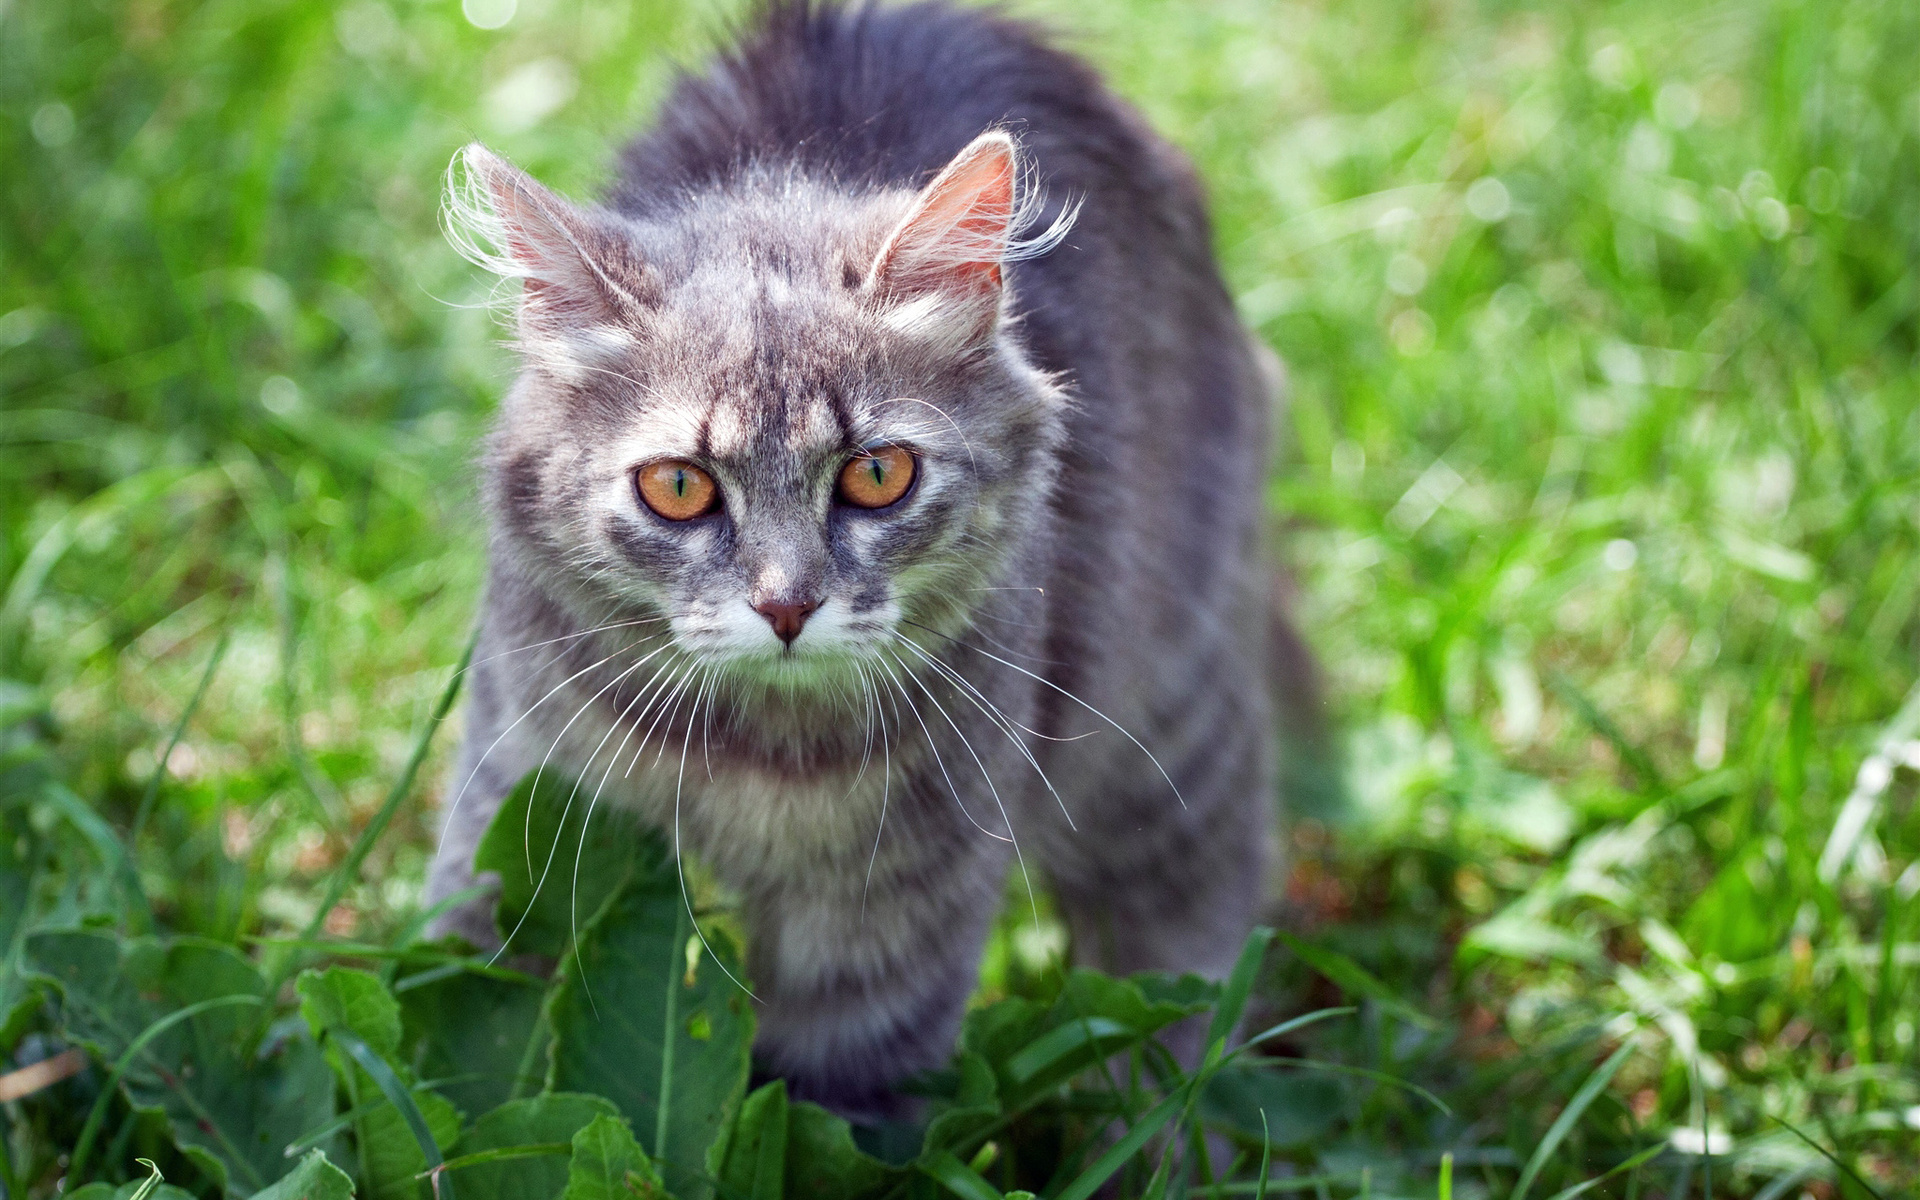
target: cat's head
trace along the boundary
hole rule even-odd
[[[523,372],[502,407],[488,461],[496,543],[537,584],[590,620],[664,616],[680,651],[742,677],[789,684],[834,678],[848,664],[899,653],[895,637],[921,626],[949,633],[961,623],[1047,500],[1062,403],[1057,389],[1022,357],[1010,327],[1005,264],[1050,248],[1066,230],[1066,217],[1035,238],[1023,236],[1033,205],[1015,144],[1004,132],[984,133],[921,190],[855,190],[787,173],[751,173],[731,188],[689,196],[666,217],[636,218],[563,200],[479,145],[456,157],[448,214],[456,245],[505,280],[521,281],[514,323]]]

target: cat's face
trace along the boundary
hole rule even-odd
[[[920,195],[857,195],[793,180],[694,204],[675,224],[647,225],[569,206],[484,151],[468,150],[465,162],[487,205],[464,213],[499,250],[487,263],[525,281],[518,328],[526,370],[503,410],[493,449],[493,500],[499,537],[546,586],[581,603],[583,613],[663,617],[678,651],[736,676],[785,686],[836,680],[850,664],[917,667],[900,634],[955,631],[1035,512],[1047,502],[1058,401],[1053,388],[1024,362],[1001,327],[1002,266],[1016,230],[1013,146],[1001,134],[979,140]]]

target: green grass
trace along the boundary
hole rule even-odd
[[[1587,1194],[1859,1197],[1920,1192],[1920,831],[1913,698],[1920,652],[1920,8],[1901,2],[1521,5],[1494,0],[1135,3],[1033,3],[1199,162],[1214,197],[1221,257],[1249,320],[1288,360],[1294,384],[1272,509],[1344,734],[1344,787],[1305,789],[1293,827],[1288,919],[1308,948],[1274,955],[1255,1008],[1276,1018],[1352,998],[1362,1013],[1292,1035],[1286,1054],[1390,1075],[1436,1092],[1451,1116],[1402,1089],[1343,1074],[1274,1161],[1323,1195],[1434,1196],[1446,1152],[1454,1195],[1507,1197],[1545,1145],[1527,1194],[1543,1199],[1658,1145],[1665,1151]],[[590,191],[679,58],[712,44],[721,9],[531,0],[499,31],[477,29],[449,0],[11,2],[0,6],[0,743],[0,791],[35,762],[123,833],[217,643],[226,656],[171,759],[136,857],[162,927],[221,938],[297,932],[401,770],[466,640],[482,563],[471,449],[510,366],[481,307],[486,287],[440,240],[436,189],[453,149],[477,135],[563,190]],[[416,909],[430,816],[413,802],[376,846],[326,931],[363,940],[396,935]],[[1011,929],[991,950],[992,986],[1020,992],[1045,947]],[[1554,1142],[1554,1120],[1618,1046],[1633,1047]],[[1044,1160],[1059,1130],[1014,1125],[1006,1161]],[[41,888],[67,914],[90,911],[86,881],[53,876]],[[453,738],[441,737],[422,777],[433,792]],[[1832,840],[1851,794],[1858,838]]]

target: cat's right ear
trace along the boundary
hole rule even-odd
[[[572,205],[496,154],[475,142],[458,151],[450,167],[445,214],[448,237],[465,258],[499,276],[523,281],[518,320],[523,348],[536,357],[559,352],[564,344],[608,339],[641,323],[652,305],[654,277],[631,243],[607,218]]]
[[[1067,236],[1079,206],[1065,205],[1048,228],[1029,235],[1028,227],[1043,206],[1043,197],[1024,179],[1019,146],[1005,130],[991,129],[975,138],[922,190],[907,213],[885,241],[864,279],[864,290],[887,308],[883,320],[899,330],[957,346],[973,342],[993,329],[1002,298],[1006,264],[1048,253]]]

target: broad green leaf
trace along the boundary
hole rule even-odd
[[[991,1065],[980,1054],[962,1049],[956,1057],[958,1080],[951,1106],[937,1113],[928,1124],[923,1143],[924,1150],[951,1149],[991,1123],[1002,1114],[996,1077]]]
[[[739,1107],[736,1117],[708,1155],[708,1168],[723,1195],[763,1200],[828,1196],[849,1200],[881,1195],[906,1174],[857,1148],[847,1121],[812,1103],[788,1101],[785,1082],[776,1080],[753,1091]]]
[[[405,1200],[423,1194],[418,1175],[428,1167],[427,1155],[404,1113],[389,1102],[373,1103],[383,1094],[377,1081],[359,1064],[330,1048],[329,1056],[360,1116],[354,1120],[362,1181],[371,1200]],[[414,1082],[410,1071],[392,1060],[402,1035],[398,1004],[375,975],[347,968],[330,967],[323,971],[305,970],[296,981],[303,1015],[317,1036],[343,1031],[358,1038],[408,1086]],[[459,1116],[450,1101],[436,1094],[415,1089],[410,1094],[435,1146],[444,1152],[459,1136]]]
[[[784,1081],[776,1080],[751,1092],[740,1105],[736,1116],[708,1154],[709,1170],[722,1194],[757,1200],[780,1200],[785,1190],[789,1103]]]
[[[38,988],[23,967],[22,956],[30,922],[32,897],[45,850],[28,820],[25,805],[0,803],[0,1054],[9,1054],[39,1004]],[[0,680],[0,704],[4,704],[6,681]]]
[[[566,958],[547,1011],[553,1035],[548,1085],[551,1090],[585,1092],[614,1100],[674,1194],[684,1200],[700,1200],[710,1193],[703,1176],[708,1151],[746,1088],[754,1020],[748,997],[735,982],[741,971],[730,941],[717,931],[707,938],[718,964],[696,937],[674,869],[656,835],[627,847],[641,867],[583,931],[577,955]]]
[[[330,1162],[322,1151],[316,1149],[301,1158],[297,1166],[279,1181],[255,1196],[253,1200],[351,1200],[354,1193],[352,1182],[348,1175]]]
[[[466,1155],[507,1147],[570,1142],[577,1133],[600,1116],[618,1116],[614,1104],[599,1097],[566,1093],[549,1093],[509,1102],[480,1116],[457,1144],[457,1154]],[[569,1159],[557,1156],[524,1158],[472,1166],[455,1172],[462,1200],[554,1200],[568,1184]]]
[[[636,829],[630,818],[603,805],[594,806],[590,836],[582,837],[592,791],[554,771],[527,775],[502,804],[476,850],[475,870],[498,872],[502,884],[494,920],[502,938],[511,937],[507,952],[558,958],[566,951],[578,929],[586,924],[637,865],[643,870],[658,852],[657,838]]]
[[[545,1070],[545,1028],[541,1012],[547,990],[536,981],[494,977],[469,970],[438,974],[415,987],[404,977],[395,986],[403,1024],[400,1058],[415,1065],[423,1078],[446,1081],[435,1088],[468,1114],[486,1112],[506,1102],[517,1088],[522,1095],[538,1090]]]
[[[1121,981],[1086,969],[1068,973],[1054,1002],[1044,1009],[1030,1001],[1010,998],[969,1014],[963,1029],[962,1047],[989,1062],[997,1073],[999,1098],[1009,1108],[1018,1108],[1114,1054],[1141,1043],[1160,1030],[1202,1011],[1218,994],[1218,987],[1192,976],[1175,980],[1149,975]]]
[[[854,1200],[887,1194],[906,1172],[860,1150],[854,1143],[849,1122],[815,1104],[803,1101],[790,1104],[788,1114],[786,1195],[796,1198],[831,1196]]]
[[[367,972],[332,965],[323,971],[305,970],[298,979],[297,990],[301,1000],[301,1012],[316,1036],[335,1028],[353,1031],[382,1056],[391,1056],[399,1050],[402,1028],[399,1004],[379,978]]]
[[[654,1166],[639,1145],[625,1119],[604,1115],[596,1117],[572,1137],[573,1153],[567,1169],[567,1182],[561,1200],[665,1200],[667,1193]]]
[[[179,1148],[213,1179],[240,1196],[252,1194],[283,1176],[293,1166],[281,1153],[287,1144],[333,1118],[333,1091],[324,1059],[312,1042],[300,1037],[278,1040],[259,1053],[260,1008],[252,1005],[217,1006],[159,1032],[135,1054],[121,1083],[130,1105],[164,1117]],[[256,969],[233,948],[196,939],[123,941],[95,931],[49,931],[30,936],[25,949],[27,965],[60,991],[62,1034],[108,1063],[116,1062],[141,1034],[170,1013],[204,1001],[229,996],[265,997],[266,983]]]

